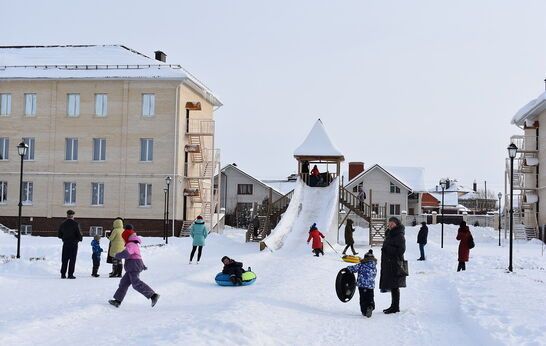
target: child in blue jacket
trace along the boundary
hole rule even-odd
[[[92,274],[93,277],[98,277],[101,276],[97,273],[100,265],[100,260],[101,254],[103,250],[100,246],[100,240],[101,236],[99,235],[95,235],[94,238],[91,243],[92,249],[92,259],[93,263]]]
[[[375,277],[376,279],[377,270],[376,265],[377,261],[373,254],[371,248],[365,255],[359,264],[347,267],[348,270],[353,273],[358,273],[357,284],[360,297],[360,307],[363,315],[369,318],[372,316],[372,312],[375,308],[374,295]]]

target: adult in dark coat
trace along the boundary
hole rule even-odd
[[[426,222],[421,222],[422,225],[418,233],[417,239],[417,243],[419,244],[420,253],[420,257],[417,261],[421,261],[425,260],[425,255],[424,248],[427,243],[428,233],[428,228]]]
[[[406,287],[406,279],[405,275],[401,274],[399,261],[404,261],[405,245],[404,227],[396,217],[390,217],[388,223],[388,227],[381,251],[381,265],[380,282],[379,287],[382,292],[391,291],[391,305],[388,309],[382,310],[387,314],[399,312],[400,291],[399,287]]]
[[[468,262],[469,258],[470,247],[469,247],[472,236],[468,226],[467,226],[465,221],[462,221],[460,225],[456,239],[460,241],[458,249],[458,262],[459,262],[458,266],[457,271],[466,270],[466,262]]]
[[[82,241],[82,232],[81,234],[79,223],[74,220],[74,216],[75,212],[72,210],[67,210],[67,218],[60,226],[58,230],[58,238],[62,239],[63,243],[62,253],[61,278],[65,280],[67,268],[68,266],[68,279],[75,279],[74,275],[74,271],[78,248],[78,242]]]
[[[343,251],[343,255],[345,255],[349,247],[350,247],[353,253],[353,255],[357,255],[359,253],[355,251],[354,246],[354,241],[353,234],[355,230],[353,226],[353,220],[348,218],[346,224],[345,229],[345,240],[346,246],[344,250]]]

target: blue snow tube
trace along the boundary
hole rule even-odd
[[[230,278],[232,276],[228,274],[224,274],[220,272],[216,275],[215,280],[218,285],[223,286],[236,286],[231,282]],[[247,286],[253,284],[256,280],[257,277],[255,273],[251,271],[247,271],[242,274],[242,286]]]

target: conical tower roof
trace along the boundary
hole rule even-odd
[[[311,157],[322,158],[320,157],[329,158],[334,158],[340,161],[344,160],[343,154],[341,152],[332,142],[326,131],[325,127],[320,119],[318,119],[304,141],[294,152],[294,157],[299,158],[306,158]]]

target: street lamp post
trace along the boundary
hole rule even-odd
[[[20,156],[20,189],[18,209],[18,225],[17,248],[17,252],[16,257],[20,259],[20,246],[21,240],[22,218],[22,208],[23,186],[23,167],[24,157],[26,154],[28,149],[28,145],[23,141],[17,146],[18,152]]]
[[[166,186],[166,220],[165,227],[167,231],[169,224],[169,200],[170,188],[170,184],[172,179],[169,175],[165,178]],[[166,230],[165,232],[165,239],[167,245],[168,243],[168,234]]]
[[[443,178],[440,182],[440,185],[442,189],[442,198],[441,217],[442,217],[441,222],[441,248],[443,248],[444,242],[444,195],[445,189],[447,185],[447,181],[444,179]]]
[[[502,193],[500,192],[498,193],[499,207],[498,205],[499,221],[498,231],[499,233],[499,246],[501,246],[501,203]]]
[[[513,260],[513,186],[514,178],[513,167],[514,159],[517,153],[518,148],[513,142],[507,148],[510,160],[510,208],[509,212],[510,216],[510,228],[509,232],[510,236],[509,243],[509,265],[508,269],[511,273],[513,270],[512,262]]]
[[[165,187],[163,188],[164,194],[164,202],[163,221],[163,239],[166,240],[167,234],[167,218],[166,213],[167,207],[167,191],[168,191],[167,187]]]

